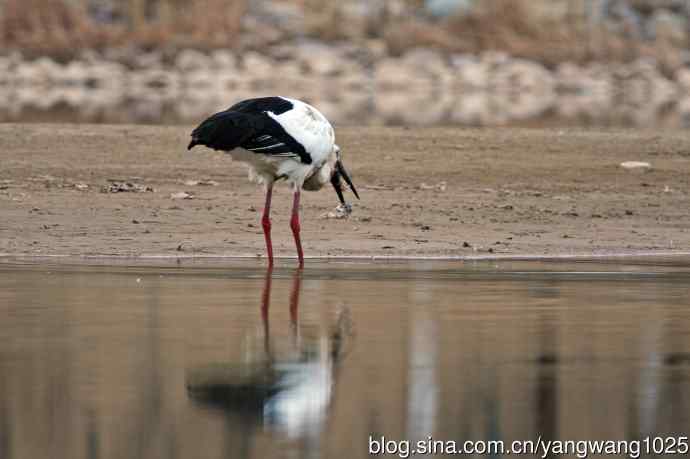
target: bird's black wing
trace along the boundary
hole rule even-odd
[[[293,153],[292,149],[285,140],[270,134],[261,134],[263,135],[256,136],[242,143],[241,147],[247,150],[257,153],[269,155],[288,156],[299,157],[298,153]]]
[[[267,111],[277,114],[285,113],[294,107],[291,101],[278,97],[267,97],[245,100],[234,105],[227,110],[213,115],[199,125],[192,133],[192,139],[188,147],[190,149],[197,145],[203,145],[216,150],[228,151],[240,147],[258,154],[272,155],[299,158],[301,162],[309,165],[312,161],[311,156],[307,153],[303,145],[290,135],[278,121],[268,115]]]

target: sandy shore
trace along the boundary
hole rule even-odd
[[[303,195],[303,239],[307,256],[381,256],[554,255],[670,252],[687,251],[690,247],[689,197],[690,135],[682,132],[501,129],[469,129],[339,128],[336,134],[363,200],[354,203],[354,214],[346,220],[325,217],[338,203],[331,188]],[[185,151],[190,128],[180,127],[76,125],[0,125],[0,251],[3,255],[252,256],[263,253],[263,239],[259,222],[263,200],[261,189],[247,181],[245,168],[225,155],[207,150]],[[274,244],[278,255],[294,256],[292,239],[288,224],[291,194],[286,186],[280,184],[274,196]],[[648,161],[652,169],[630,171],[619,166],[623,161]],[[132,183],[137,190],[114,192],[119,182]],[[173,198],[185,191],[192,199]]]

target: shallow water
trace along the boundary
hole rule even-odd
[[[368,457],[368,438],[458,440],[621,440],[690,432],[690,270],[681,264],[542,263],[488,262],[310,263],[302,273],[285,266],[270,272],[248,262],[217,266],[183,262],[178,266],[138,266],[0,265],[0,458],[161,458]]]

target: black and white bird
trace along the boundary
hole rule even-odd
[[[304,263],[300,234],[299,211],[301,190],[314,191],[321,189],[329,181],[334,188],[344,211],[349,212],[351,207],[344,199],[341,178],[345,181],[358,199],[358,194],[342,161],[339,147],[335,142],[335,135],[332,125],[317,109],[301,101],[283,97],[266,97],[245,100],[234,105],[227,110],[215,114],[204,121],[192,132],[188,149],[201,145],[229,153],[233,158],[249,165],[250,179],[265,185],[266,197],[262,221],[269,263],[273,266],[273,252],[271,238],[270,206],[274,182],[284,179],[292,186],[294,195],[291,226],[297,250],[300,268]]]

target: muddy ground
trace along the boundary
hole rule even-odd
[[[440,255],[525,254],[546,255],[662,251],[678,251],[690,248],[689,182],[690,178],[690,135],[682,132],[440,128],[424,129],[350,127],[337,129],[338,140],[361,196],[348,220],[325,217],[338,203],[332,188],[303,194],[303,238],[306,255]],[[124,256],[192,254],[235,255],[263,254],[264,246],[260,221],[264,193],[248,180],[244,166],[222,154],[201,148],[187,153],[188,127],[73,125],[0,125],[0,254],[120,255]],[[274,194],[273,231],[277,255],[294,256],[294,248],[288,223],[292,193],[281,183]],[[623,161],[648,161],[652,167],[648,171],[623,169]],[[116,182],[130,182],[137,190],[113,192],[128,187]],[[185,191],[192,199],[173,198]]]

